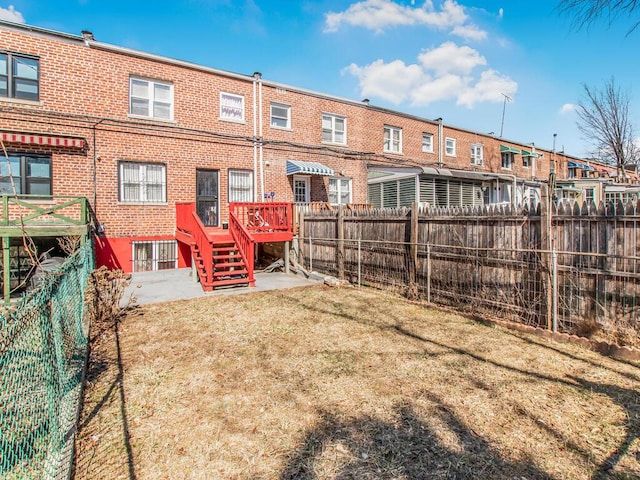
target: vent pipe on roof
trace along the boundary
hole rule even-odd
[[[95,40],[94,36],[92,32],[87,30],[82,30],[81,32],[82,36],[85,41],[93,41]]]

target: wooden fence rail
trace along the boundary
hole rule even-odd
[[[589,334],[597,330],[612,336],[620,343],[640,343],[640,234],[640,204],[593,205],[580,208],[570,203],[539,205],[534,208],[509,206],[442,209],[399,208],[355,211],[339,208],[335,211],[302,212],[299,221],[299,250],[302,263],[341,278],[386,288],[394,288],[429,300],[532,325],[570,333]]]

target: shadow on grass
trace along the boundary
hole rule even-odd
[[[115,319],[92,326],[97,333],[91,337],[89,365],[82,412],[76,448],[76,455],[73,480],[124,478],[136,480],[124,384],[124,371],[122,361],[119,324],[121,320],[120,316]]]
[[[510,478],[549,479],[554,478],[538,469],[529,458],[519,462],[506,459],[485,440],[470,430],[443,404],[433,397],[439,427],[456,436],[454,445],[445,445],[441,440],[441,432],[423,421],[410,405],[398,405],[394,411],[395,421],[387,422],[368,416],[341,420],[338,414],[325,411],[321,413],[321,420],[317,426],[308,432],[290,457],[280,476],[280,480],[314,480],[322,478],[331,478],[335,480],[399,478],[413,479],[440,478],[471,479],[486,478]]]
[[[342,311],[338,302],[322,305],[308,305],[292,299],[288,301],[298,302],[301,307],[323,314],[338,315],[345,319],[375,328],[393,332],[416,341],[436,347],[516,374],[546,382],[561,384],[573,389],[585,392],[594,392],[607,396],[625,410],[624,437],[606,459],[598,461],[594,453],[574,442],[560,431],[547,425],[541,426],[544,430],[595,467],[591,474],[592,479],[619,478],[640,478],[639,472],[630,470],[627,466],[619,465],[624,457],[632,457],[632,461],[640,462],[640,449],[634,452],[630,451],[640,435],[640,404],[637,390],[608,384],[588,381],[576,376],[552,376],[530,369],[518,368],[476,353],[471,350],[463,348],[420,335],[402,327],[395,311],[391,308],[373,311],[369,305],[362,304],[357,317]],[[316,434],[310,433],[307,447],[301,445],[300,452],[317,449],[323,446],[313,438],[334,438],[341,439],[340,432],[364,427],[360,420],[353,422],[347,426],[335,424],[333,416],[324,419],[324,427],[317,429]],[[601,364],[564,351],[559,348],[506,331],[532,346],[546,349],[575,361],[584,363],[594,368],[603,368],[628,380],[638,381],[638,375]],[[304,469],[315,462],[311,457],[311,463],[303,458],[288,466],[281,479],[313,479],[318,477]],[[441,475],[447,478],[478,478],[477,474],[464,470],[452,470],[450,475],[445,470]],[[454,431],[464,434],[461,438],[475,438],[468,436],[461,424],[450,414],[447,419]],[[483,440],[475,437],[478,441],[467,447],[477,448],[491,456],[490,449]],[[403,468],[396,475],[405,475],[409,478],[425,478],[425,474],[412,476],[414,472]],[[370,477],[347,474],[342,474],[337,479],[358,478],[377,478],[373,472]],[[521,415],[526,416],[532,421],[537,421],[521,407],[514,403]],[[455,454],[448,459],[455,462],[461,461]],[[487,388],[478,382],[473,382],[479,388]],[[384,322],[377,322],[375,318],[384,318]],[[631,366],[636,366],[627,362],[617,362]],[[495,475],[501,477],[499,469]],[[503,468],[498,461],[497,468]],[[298,476],[290,472],[298,471]],[[371,419],[362,419],[365,423]]]

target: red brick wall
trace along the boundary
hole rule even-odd
[[[86,149],[33,149],[25,145],[7,144],[9,151],[50,153],[53,159],[53,195],[86,196],[90,201],[99,223],[103,224],[106,242],[98,243],[101,261],[123,267],[131,261],[131,238],[172,238],[175,230],[175,202],[194,202],[196,168],[219,170],[221,222],[227,218],[228,168],[254,169],[254,120],[253,109],[255,84],[252,77],[227,76],[173,63],[145,58],[101,48],[91,48],[82,41],[7,26],[0,29],[0,49],[39,56],[40,60],[40,102],[21,102],[0,98],[0,129],[76,136],[86,139]],[[438,123],[370,107],[363,103],[338,100],[306,92],[276,87],[266,82],[262,87],[262,131],[256,134],[263,139],[264,191],[275,192],[275,201],[292,201],[292,178],[286,175],[286,160],[317,161],[333,169],[336,175],[352,179],[353,203],[367,203],[367,164],[382,164],[398,166],[436,165],[438,161]],[[118,198],[118,161],[159,162],[167,165],[167,203],[154,205],[124,204]],[[527,147],[509,143],[495,137],[468,132],[445,126],[443,136],[456,138],[457,157],[442,156],[444,168],[471,170],[470,151],[472,142],[484,144],[484,164],[477,169],[531,178],[531,168],[524,169],[519,155],[511,172],[501,170],[500,144]],[[129,113],[129,80],[131,75],[170,82],[174,89],[174,119],[168,122],[130,118]],[[322,143],[322,113],[332,113],[347,117],[347,145]],[[245,120],[241,123],[220,120],[220,91],[245,96]],[[402,155],[383,152],[383,129],[386,124],[403,129]],[[270,102],[291,105],[291,129],[278,129],[270,126]],[[311,176],[312,201],[328,201],[328,178],[323,176]],[[536,178],[547,178],[549,173],[549,151],[536,167]],[[433,153],[422,152],[422,132],[433,134]],[[254,179],[261,195],[259,169]]]

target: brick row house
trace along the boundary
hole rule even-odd
[[[129,271],[186,267],[195,260],[210,261],[195,242],[193,228],[204,229],[207,236],[227,229],[237,213],[245,227],[262,213],[273,214],[267,207],[293,203],[360,204],[388,207],[417,203],[442,206],[517,202],[537,197],[542,182],[548,182],[551,166],[558,178],[567,178],[570,156],[444,124],[442,119],[431,120],[372,106],[367,100],[354,101],[265,80],[260,73],[242,75],[103,43],[89,32],[73,35],[0,21],[0,133],[5,157],[0,162],[0,195],[18,195],[86,198],[98,264]],[[291,238],[290,217],[284,232],[274,235],[273,228],[263,229],[264,240],[286,241]],[[280,210],[266,225],[283,218]],[[250,204],[265,204],[263,211]]]

